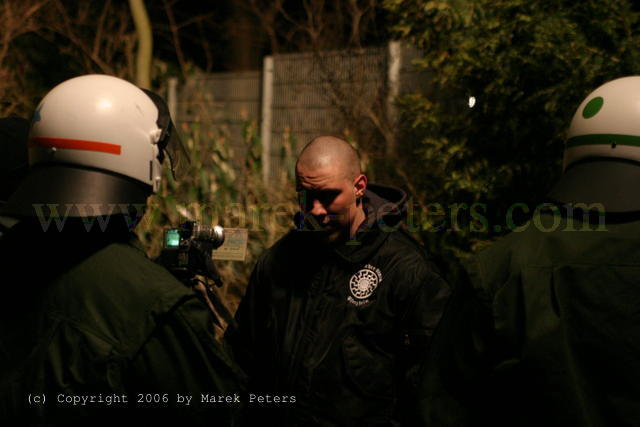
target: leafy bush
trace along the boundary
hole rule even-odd
[[[190,163],[180,174],[179,180],[174,180],[169,170],[165,170],[165,184],[159,193],[149,200],[149,208],[137,231],[151,257],[157,256],[162,248],[164,230],[190,220],[198,221],[204,225],[221,225],[225,227],[249,228],[249,240],[245,262],[233,261],[214,261],[226,285],[218,291],[230,310],[235,311],[258,256],[292,226],[292,216],[296,207],[291,141],[286,141],[281,160],[287,167],[268,184],[262,180],[261,146],[254,121],[247,121],[244,126],[244,141],[246,145],[246,155],[239,164],[227,137],[220,131],[208,131],[201,122],[196,121],[181,128]]]
[[[417,199],[424,210],[429,203],[440,202],[449,216],[449,222],[433,221],[429,214],[421,227],[438,233],[424,233],[423,237],[438,251],[446,255],[463,256],[509,230],[509,210],[517,202],[526,204],[532,211],[544,198],[551,185],[559,177],[564,136],[574,112],[581,100],[596,87],[612,79],[640,72],[640,3],[629,0],[606,2],[595,0],[574,1],[482,0],[425,1],[421,0],[384,0],[397,36],[411,41],[425,53],[416,65],[428,73],[431,91],[406,96],[400,102],[408,142],[404,156],[411,183],[418,193]],[[457,227],[452,227],[454,215],[448,207],[456,203],[476,204],[478,217],[462,213]]]

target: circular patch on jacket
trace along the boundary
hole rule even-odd
[[[364,268],[352,275],[349,282],[349,286],[351,294],[354,298],[360,300],[365,299],[371,296],[377,287],[382,278],[379,269],[367,264]]]

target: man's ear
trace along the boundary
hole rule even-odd
[[[359,174],[354,180],[354,186],[356,198],[359,199],[363,197],[367,186],[367,179],[366,175],[362,174]]]

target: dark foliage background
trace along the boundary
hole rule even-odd
[[[588,93],[608,80],[640,72],[640,3],[633,1],[604,2],[593,0],[576,1],[555,0],[535,1],[519,0],[427,1],[405,0],[385,0],[385,4],[396,37],[413,42],[423,50],[425,56],[416,65],[429,72],[432,89],[430,93],[406,96],[401,100],[406,150],[402,156],[420,203],[439,202],[445,206],[455,203],[477,204],[480,220],[475,220],[468,212],[459,216],[459,230],[449,232],[452,220],[445,224],[438,218],[443,230],[422,235],[446,259],[464,256],[509,230],[509,208],[519,201],[533,208],[544,200],[547,192],[560,173],[564,136],[577,106]],[[514,218],[516,224],[527,218],[519,207]],[[423,226],[433,231],[433,221],[426,221]],[[476,98],[471,109],[470,97]]]
[[[633,0],[604,1],[598,0],[439,0],[233,0],[215,1],[161,0],[146,2],[154,37],[153,86],[162,93],[170,76],[183,78],[197,72],[260,69],[263,55],[281,52],[315,52],[327,49],[357,49],[363,46],[381,45],[394,38],[416,45],[425,54],[415,65],[425,72],[426,90],[399,98],[400,128],[382,128],[380,139],[353,141],[363,153],[373,178],[407,188],[412,196],[412,216],[408,227],[440,257],[451,272],[457,271],[457,260],[484,246],[528,218],[521,205],[513,211],[514,203],[524,203],[533,212],[560,173],[564,135],[578,103],[593,89],[611,79],[640,72],[640,3]],[[41,97],[58,82],[83,73],[107,73],[134,81],[137,38],[127,0],[7,0],[0,3],[0,116],[19,115],[28,118]],[[179,185],[170,182],[153,204],[156,216],[148,220],[141,232],[151,251],[158,251],[156,239],[168,222],[180,219],[190,204],[222,200],[243,205],[290,203],[286,197],[268,196],[264,183],[260,183],[260,158],[247,157],[246,179],[255,187],[250,191],[233,187],[238,173],[229,172],[231,153],[226,153],[224,136],[199,134],[197,126],[183,131],[195,164],[193,178]],[[281,233],[282,224],[252,239],[250,261]],[[229,277],[241,287],[250,268],[227,267]],[[247,143],[259,152],[256,122],[247,122]],[[385,150],[386,141],[399,140],[396,151]],[[282,175],[281,189],[292,185],[290,175]]]

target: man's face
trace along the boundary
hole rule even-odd
[[[358,211],[357,204],[355,181],[350,179],[335,166],[324,167],[316,169],[312,169],[298,165],[296,173],[297,188],[301,209],[305,216],[310,215],[321,229],[319,237],[330,242],[334,242],[342,236],[348,238]],[[311,225],[312,230],[316,229]]]

